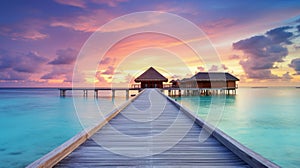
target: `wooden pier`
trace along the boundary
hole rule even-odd
[[[165,87],[163,88],[157,88],[163,91],[168,91],[168,95],[171,96],[194,96],[203,95],[205,96],[223,94],[229,95],[231,94],[235,95],[236,93],[236,88],[189,88],[169,87]],[[116,97],[115,96],[116,91],[125,91],[126,93],[126,97],[128,100],[130,93],[130,91],[134,91],[134,90],[139,92],[143,90],[143,88],[137,87],[134,87],[130,88],[59,88],[61,97],[65,97],[67,91],[78,90],[79,92],[79,90],[83,91],[83,96],[87,97],[88,95],[88,91],[90,91],[94,92],[94,97],[99,97],[99,91],[111,91],[112,93],[112,98]]]
[[[160,90],[164,91],[168,91],[168,96],[201,96],[220,95],[236,95],[236,90],[235,86],[234,88],[179,88],[169,87],[171,88],[165,87],[167,88],[160,88]]]
[[[58,88],[60,91],[60,95],[61,97],[65,97],[66,96],[66,92],[68,91],[77,90],[82,90],[83,92],[83,96],[87,97],[88,95],[88,91],[92,91],[94,92],[94,96],[97,97],[99,96],[99,91],[110,91],[112,92],[112,96],[114,99],[115,95],[115,92],[118,91],[125,91],[126,93],[126,97],[129,98],[129,91],[133,90],[140,91],[142,90],[139,88],[112,88],[108,87],[106,88]]]
[[[164,95],[157,89],[145,89],[136,96],[124,104],[107,115],[105,120],[95,127],[80,133],[51,152],[28,166],[29,167],[99,167],[103,166],[106,167],[198,167],[202,166],[207,167],[280,167],[244,146],[218,129],[213,127],[205,122],[190,111],[169,97]],[[175,119],[181,123],[182,128],[190,123],[191,127],[179,142],[169,149],[159,153],[155,153],[168,142],[172,141],[174,137],[178,136],[181,131],[173,131],[169,136],[165,137],[160,141],[154,141],[151,137],[155,136],[159,133],[167,129],[171,126]],[[159,116],[153,120],[145,122],[139,122],[129,119],[132,117],[148,120],[153,115],[146,112],[150,105],[155,109],[162,105],[158,102],[165,102],[165,107]],[[150,137],[146,142],[149,145],[140,145],[129,138],[125,138],[114,134],[113,129],[119,130],[121,133],[132,136]],[[128,154],[129,155],[122,155],[110,151],[104,146],[97,144],[94,140],[100,141]],[[142,154],[153,150],[154,154],[150,156],[134,157],[129,157],[130,154]],[[199,133],[213,133],[203,142],[199,141]],[[150,94],[157,99],[166,101],[159,101],[154,104],[148,99]],[[138,108],[140,112],[135,112],[134,109]],[[180,130],[181,126],[176,129]]]

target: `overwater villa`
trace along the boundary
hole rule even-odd
[[[115,91],[126,91],[126,96],[128,99],[130,90],[136,90],[140,91],[146,88],[157,88],[161,90],[167,90],[169,95],[175,96],[188,95],[200,95],[223,94],[236,94],[237,84],[238,78],[229,73],[217,72],[199,72],[190,78],[185,78],[181,80],[177,79],[178,80],[172,80],[168,84],[168,79],[152,67],[148,69],[134,80],[136,84],[131,85],[131,88],[70,88],[59,88],[60,92],[60,96],[65,96],[67,90],[84,90],[84,96],[88,96],[88,90],[94,91],[95,97],[98,97],[98,91],[105,90],[112,91],[112,97],[115,97]]]
[[[167,90],[173,95],[181,95],[181,91],[184,90],[184,94],[191,95],[189,94],[197,95],[202,94],[206,95],[211,94],[217,94],[221,93],[230,94],[236,94],[237,84],[238,78],[229,73],[217,72],[199,72],[190,78],[185,78],[181,80],[171,80],[170,84],[163,84],[163,82],[167,82],[169,80],[152,67],[148,68],[145,72],[135,79],[135,82],[139,82],[142,84],[139,86],[141,89],[148,88],[158,88],[162,89]],[[136,86],[138,85],[133,85]]]
[[[239,79],[229,73],[217,72],[199,72],[190,78],[186,78],[180,81],[180,86],[186,88],[218,88],[235,89],[238,87],[237,86],[236,82],[240,80]]]
[[[168,82],[168,79],[165,77],[152,67],[151,67],[148,69],[142,74],[134,80],[134,81],[138,83],[139,82],[141,83],[140,87],[143,88],[163,88],[163,82]]]

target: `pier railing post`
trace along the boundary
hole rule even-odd
[[[129,99],[129,89],[127,89],[126,92],[126,100]]]
[[[83,96],[86,97],[88,96],[88,90],[84,89],[83,92]]]
[[[116,90],[112,89],[112,97],[114,100],[115,96],[115,91]]]
[[[97,89],[93,90],[95,91],[94,94],[95,97],[98,98],[98,90]]]
[[[60,95],[61,97],[65,97],[66,93],[66,90],[62,89],[60,89]]]

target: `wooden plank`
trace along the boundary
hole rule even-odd
[[[208,123],[207,123],[198,116],[197,116],[189,110],[178,103],[169,97],[166,96],[162,94],[164,96],[169,100],[176,106],[181,109],[186,114],[203,128],[207,130],[208,132],[212,132],[212,134],[215,138],[229,149],[243,160],[253,167],[263,167],[278,168],[281,166],[279,166],[265,158],[257,153],[246,147],[219,129],[214,127]]]
[[[147,119],[154,119],[149,115],[151,111],[147,111],[151,104],[149,98],[150,90],[146,90],[137,97],[129,104],[117,113],[111,116],[108,124],[104,124],[99,128],[93,130],[88,139],[57,164],[55,167],[97,167],[101,166],[108,167],[134,167],[138,166],[149,167],[197,167],[201,166],[210,167],[252,167],[274,167],[278,166],[274,164],[258,155],[254,155],[250,150],[240,144],[224,133],[218,130],[213,130],[213,127],[203,121],[173,100],[157,90],[154,93],[158,100],[167,100],[163,111],[153,120],[142,122],[138,122]],[[117,150],[125,153],[132,152],[138,154],[152,151],[154,155],[142,157],[131,157],[114,153],[109,150],[105,147],[94,142],[93,139],[110,146],[111,151]],[[182,139],[170,149],[155,154],[155,152],[163,148],[168,144],[173,141],[173,139],[181,136],[180,131],[190,124],[192,123],[191,127]],[[166,130],[174,121],[175,118],[179,121],[176,130],[169,131],[169,134],[158,140],[154,141],[153,136],[159,135],[161,132]],[[143,143],[139,143],[139,139],[129,139],[114,133],[114,129],[118,130],[124,134],[134,137],[150,137],[147,139],[143,139]],[[200,131],[206,133],[214,131],[212,135],[204,142],[199,142],[199,135]],[[158,102],[158,104],[152,104],[154,112],[161,109],[156,107],[162,102]]]
[[[42,167],[40,168],[47,167],[52,167],[68,155],[89,138],[100,129],[108,122],[113,118],[121,111],[125,108],[140,95],[143,93],[141,91],[140,94],[124,103],[119,107],[115,109],[111,112],[107,114],[104,120],[96,126],[86,130],[84,130],[73,137],[58,147],[34,162],[28,165],[27,168],[31,168]]]
[[[55,166],[58,167],[79,167],[108,166],[144,166],[142,167],[153,166],[178,166],[182,167],[199,166],[243,166],[247,167],[248,165],[214,138],[211,137],[205,142],[201,144],[198,140],[199,132],[203,129],[197,124],[193,124],[192,120],[182,113],[178,108],[168,101],[167,102],[165,109],[154,121],[144,122],[139,122],[131,120],[131,117],[139,117],[136,119],[141,119],[149,117],[149,114],[142,111],[148,108],[149,101],[148,96],[149,92],[147,91],[128,106],[114,118],[109,121],[110,128],[107,125],[93,135],[92,139],[89,139],[64,159]],[[111,150],[116,150],[126,152],[142,153],[150,150],[156,151],[162,148],[175,138],[182,134],[177,133],[186,126],[190,125],[186,123],[191,123],[192,127],[191,128],[181,141],[170,149],[154,155],[145,157],[131,157],[115,154],[94,142],[93,139],[109,145]],[[154,136],[158,134],[169,127],[178,116],[180,121],[177,130],[171,131],[169,135],[161,139],[153,145],[153,139],[151,138],[147,139],[144,144],[140,144],[138,140],[127,139],[114,133],[113,128],[118,130],[125,134],[132,136]],[[133,107],[137,108],[138,107],[141,111],[137,113],[133,111]],[[162,96],[156,93],[156,96]]]

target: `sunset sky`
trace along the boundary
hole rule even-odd
[[[119,22],[112,27],[103,26],[116,18],[135,12],[152,11],[166,12],[177,15],[188,20],[199,28],[210,43],[220,58],[207,64],[205,60],[197,60],[194,52],[180,40],[163,34],[152,32],[139,33],[122,39],[111,46],[104,56],[97,55],[97,52],[89,55],[98,65],[93,72],[80,71],[76,73],[81,75],[81,83],[92,83],[98,86],[129,86],[135,78],[150,66],[154,67],[170,79],[179,79],[190,77],[198,71],[212,71],[229,72],[241,79],[238,86],[300,86],[300,2],[296,0],[283,1],[269,0],[227,0],[205,1],[197,0],[193,1],[121,0],[23,0],[0,1],[0,87],[48,87],[71,86],[74,66],[78,61],[78,56],[88,42],[89,37],[96,31],[109,34],[111,31],[112,36],[100,40],[99,49],[116,34],[149,26],[154,26],[164,23],[163,17],[143,17],[135,15],[130,19]],[[207,46],[198,37],[188,39],[189,43],[200,42],[204,54],[198,57],[209,59],[210,53],[206,52]],[[174,23],[174,30],[179,30],[182,25]]]

